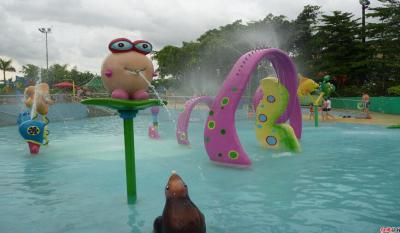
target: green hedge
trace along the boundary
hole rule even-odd
[[[400,115],[400,97],[370,97],[370,103],[369,110],[373,112],[377,112],[389,114],[395,114]],[[353,109],[357,109],[357,104],[361,102],[361,97],[345,97],[341,98],[332,98],[332,108]]]
[[[388,89],[388,94],[391,96],[400,96],[400,85],[396,86],[393,86],[389,88]]]

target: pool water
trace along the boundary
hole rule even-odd
[[[175,124],[167,118],[165,112],[161,113],[160,128],[161,140],[148,140],[147,127],[152,117],[146,112],[140,114],[135,121],[135,136],[138,200],[136,205],[127,205],[126,194],[122,120],[115,116],[88,119],[50,124],[50,146],[41,148],[39,156],[30,156],[26,143],[18,135],[16,126],[0,127],[0,232],[31,232],[35,233],[60,232],[120,232],[151,233],[154,219],[162,213],[165,201],[164,187],[172,170],[176,170],[189,186],[189,193],[192,200],[204,214],[208,233],[321,232],[379,232],[380,226],[400,226],[400,131],[385,129],[384,127],[346,124],[322,124],[316,129],[309,123],[305,123],[301,142],[302,152],[297,154],[261,150],[256,140],[252,121],[240,116],[236,124],[241,141],[253,161],[251,169],[238,169],[219,166],[210,162],[203,146],[203,129],[206,112],[196,112],[192,114],[194,120],[190,124],[189,135],[192,147],[178,146],[175,137]]]

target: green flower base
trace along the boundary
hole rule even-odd
[[[400,124],[396,125],[391,125],[386,128],[390,129],[400,129]]]
[[[154,106],[159,106],[164,105],[161,103],[167,104],[167,102],[156,99],[140,100],[126,100],[122,99],[106,98],[93,98],[91,99],[86,99],[81,101],[82,104],[89,105],[94,105],[106,107],[120,111],[135,110],[141,110]]]
[[[143,110],[153,106],[157,106],[166,105],[168,102],[156,99],[140,100],[126,100],[110,98],[98,98],[96,99],[86,99],[81,101],[82,104],[89,105],[94,105],[106,107],[116,110],[120,113],[120,117],[123,119],[124,127],[125,156],[126,174],[127,194],[128,204],[134,204],[137,198],[136,187],[135,155],[134,146],[134,142],[133,119],[136,115],[139,110]]]

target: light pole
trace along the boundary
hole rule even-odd
[[[45,28],[43,27],[38,29],[40,32],[45,34],[46,51],[46,71],[47,81],[48,79],[48,43],[47,34],[51,32],[51,28]],[[39,80],[41,81],[41,76]]]
[[[367,9],[370,4],[370,1],[368,0],[359,0],[359,1],[362,6],[362,41],[364,44],[366,40],[365,23],[365,9]]]

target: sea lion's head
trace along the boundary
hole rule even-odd
[[[169,179],[165,188],[165,194],[167,199],[174,198],[184,198],[188,197],[188,188],[184,181],[181,178],[175,171],[173,171]]]

